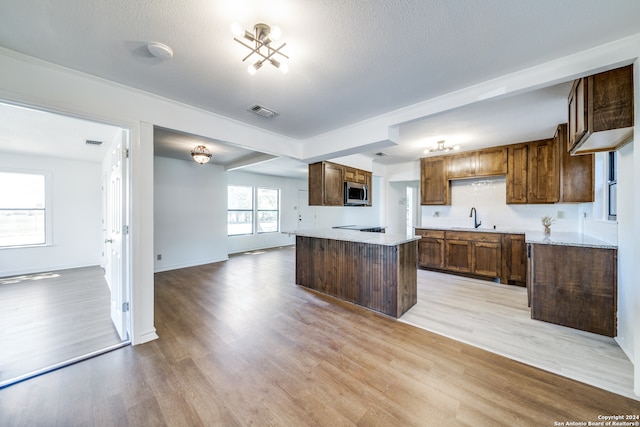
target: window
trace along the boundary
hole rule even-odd
[[[253,220],[254,206],[253,202],[254,196],[253,191],[253,187],[229,186],[228,189],[228,235],[232,235],[253,234]]]
[[[228,186],[228,236],[277,232],[279,231],[279,199],[280,189],[257,188],[244,186]]]
[[[608,220],[617,220],[617,152],[613,151],[608,153],[608,178],[607,182],[608,188],[607,195],[608,193],[607,201],[608,199]]]
[[[43,174],[0,172],[0,247],[39,245],[46,244],[45,176]]]
[[[258,196],[257,201],[257,233],[279,232],[279,189],[272,189],[258,188],[257,193]]]

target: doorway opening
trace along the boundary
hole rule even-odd
[[[117,126],[0,101],[0,172],[26,173],[44,176],[46,181],[44,202],[34,208],[46,228],[45,237],[34,244],[14,244],[18,240],[6,237],[22,233],[21,225],[28,224],[23,217],[30,215],[28,202],[0,189],[0,242],[13,242],[0,247],[3,261],[0,265],[0,342],[4,343],[0,356],[0,388],[4,387],[130,343],[130,256],[128,228],[130,213],[130,187],[128,154],[129,130]],[[22,194],[16,182],[11,190],[13,195]]]

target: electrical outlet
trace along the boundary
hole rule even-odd
[[[558,210],[556,216],[557,219],[564,219],[565,217],[565,212],[561,210]]]
[[[157,258],[158,262],[160,260],[162,260],[162,255],[161,254],[157,254]]]

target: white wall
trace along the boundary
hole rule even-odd
[[[298,190],[307,189],[307,181],[303,180],[249,173],[240,171],[232,171],[227,173],[228,185],[241,185],[257,187],[280,189],[280,231],[295,231],[297,227],[297,220]],[[264,234],[233,236],[228,236],[228,242],[229,254],[260,249],[282,246],[295,244],[295,237],[287,234],[277,233],[262,233]],[[225,190],[225,235],[226,233],[226,188]]]
[[[634,209],[632,195],[634,190],[633,171],[633,165],[634,149],[633,144],[629,144],[618,151],[618,198],[617,215],[619,231],[618,240],[618,330],[617,343],[633,361],[634,349],[633,321],[634,311],[634,295],[636,284],[634,266],[635,249],[634,240]]]
[[[154,156],[154,271],[164,271],[226,260],[228,252],[227,245],[227,178],[223,167],[212,164],[200,165],[192,161],[178,160]],[[160,253],[162,260],[156,259]]]
[[[97,265],[102,261],[102,182],[101,163],[96,163],[2,153],[0,157],[0,169],[18,172],[41,172],[49,174],[51,181],[51,208],[46,212],[52,216],[52,240],[51,245],[32,247],[0,249],[0,277],[29,273]]]

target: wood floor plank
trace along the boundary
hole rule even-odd
[[[496,283],[424,270],[418,270],[418,303],[399,320],[422,328],[534,366],[632,398],[637,398],[633,392],[633,366],[613,338],[603,336],[541,321],[531,319],[525,288],[503,285]]]
[[[373,312],[295,286],[293,248],[279,248],[256,255],[233,256],[226,262],[156,274],[156,326],[161,339],[139,346],[127,347],[0,390],[0,425],[23,426],[144,426],[234,426],[257,425],[298,426],[514,426],[554,425],[555,421],[596,421],[599,414],[640,414],[640,402],[514,361]]]
[[[112,323],[110,315],[110,292],[104,277],[104,270],[98,266],[71,269],[0,278],[0,342],[2,346],[0,353],[0,384],[6,384],[31,372],[35,372],[118,344],[122,342]]]

